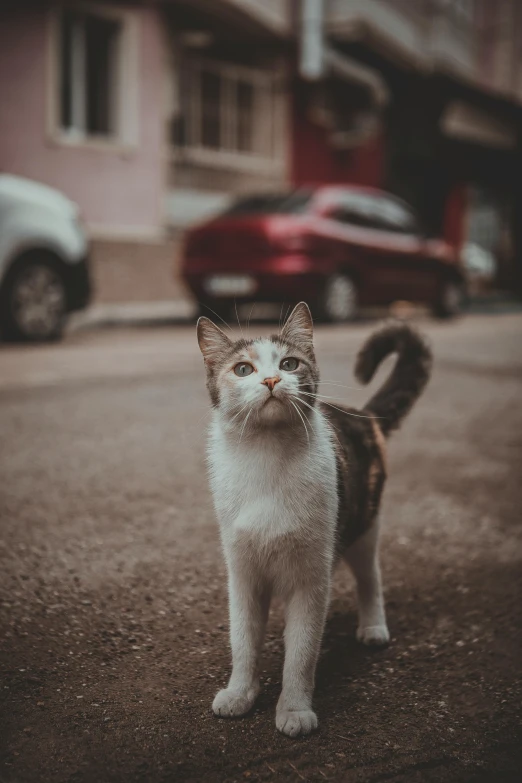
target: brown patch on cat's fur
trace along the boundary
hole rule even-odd
[[[389,377],[362,411],[339,406],[335,409],[324,405],[320,406],[336,434],[339,505],[337,532],[339,553],[351,544],[371,526],[378,512],[386,477],[386,449],[385,436],[398,427],[424,388],[428,380],[431,366],[431,352],[421,336],[407,325],[400,323],[390,323],[369,337],[358,355],[355,371],[357,377],[365,383],[370,381],[381,361],[390,353],[398,353],[398,358],[394,369]]]
[[[381,439],[377,434],[372,418],[364,416],[358,411],[340,406],[338,410],[321,406],[322,412],[330,422],[336,436],[336,447],[339,505],[337,529],[339,555],[371,526],[378,511],[386,476],[386,472]]]

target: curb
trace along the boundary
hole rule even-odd
[[[170,301],[119,303],[93,305],[83,311],[72,314],[68,322],[67,331],[72,332],[81,330],[125,326],[151,326],[189,321],[194,318],[196,311],[195,305],[187,299]]]

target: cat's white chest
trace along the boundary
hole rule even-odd
[[[323,524],[330,526],[335,523],[337,500],[335,455],[327,432],[312,449],[290,450],[277,447],[271,439],[239,444],[230,441],[216,424],[212,429],[209,444],[210,479],[216,510],[222,530],[229,535],[246,533],[266,539],[301,531],[311,525]]]

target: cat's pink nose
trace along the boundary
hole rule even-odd
[[[271,377],[269,378],[265,378],[262,382],[262,384],[266,385],[272,392],[274,390],[275,386],[281,379],[278,377]]]

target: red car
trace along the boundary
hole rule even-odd
[[[465,293],[465,280],[455,252],[444,241],[423,237],[413,211],[403,201],[383,191],[355,186],[325,186],[274,195],[260,194],[240,199],[219,217],[189,232],[186,239],[183,263],[183,277],[199,303],[201,312],[209,315],[211,309],[227,320],[236,304],[258,301],[292,303],[305,299],[310,305],[314,316],[334,322],[343,322],[354,318],[360,306],[388,305],[399,299],[427,304],[440,316],[454,316],[461,310]]]

